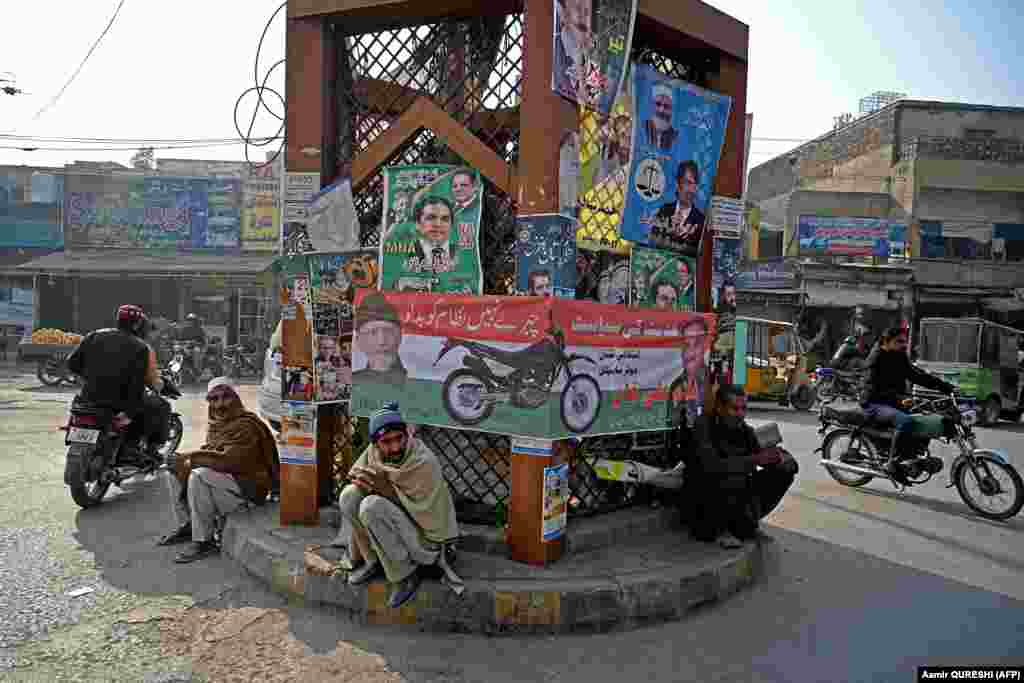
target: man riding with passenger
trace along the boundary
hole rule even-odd
[[[908,331],[902,327],[894,326],[885,331],[881,336],[879,345],[873,349],[867,360],[861,403],[867,416],[876,422],[894,426],[894,435],[890,457],[885,470],[899,483],[907,483],[900,461],[912,456],[913,436],[912,437],[913,417],[901,409],[901,401],[907,397],[908,384],[917,385],[946,394],[954,393],[954,386],[921,370],[912,364],[908,356]]]

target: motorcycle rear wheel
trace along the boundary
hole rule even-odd
[[[110,486],[110,482],[88,479],[88,474],[93,459],[103,456],[95,450],[90,453],[86,453],[78,456],[77,463],[69,473],[69,487],[72,498],[81,508],[86,509],[100,505]]]
[[[1011,466],[1006,465],[987,455],[978,455],[974,457],[978,461],[981,469],[986,472],[986,477],[996,481],[995,473],[998,472],[1007,478],[1010,484],[1006,486],[1001,482],[997,482],[1001,488],[1012,488],[1012,491],[1005,491],[1011,495],[1008,507],[1001,511],[993,511],[983,507],[981,497],[990,498],[997,494],[990,494],[983,490],[982,483],[978,481],[967,462],[963,463],[954,474],[954,479],[958,493],[967,505],[978,514],[989,519],[1000,521],[1007,520],[1018,514],[1024,505],[1024,482],[1018,472]],[[968,486],[972,483],[978,486],[978,496],[968,490]]]
[[[566,428],[575,433],[584,433],[593,425],[600,413],[602,396],[600,388],[596,380],[585,374],[578,374],[569,378],[561,393],[559,402],[561,419]]]
[[[451,418],[459,424],[467,426],[477,425],[489,418],[493,412],[494,406],[493,401],[482,400],[473,412],[468,414],[460,411],[458,407],[459,396],[453,395],[453,390],[457,387],[457,383],[461,380],[471,379],[482,385],[484,392],[489,390],[487,383],[473,371],[465,369],[460,369],[449,374],[442,388],[442,400],[445,408]]]
[[[863,438],[854,436],[852,430],[840,428],[834,430],[827,434],[822,445],[822,458],[828,460],[839,460],[845,455],[856,440],[859,445],[859,449],[864,455],[864,460],[873,461],[877,459],[874,447],[869,441]],[[873,480],[873,476],[854,473],[827,466],[826,471],[840,484],[855,488],[863,486]],[[836,445],[836,442],[844,438],[848,440],[846,444]]]
[[[37,378],[46,386],[58,386],[64,379],[64,372],[61,368],[61,364],[52,358],[38,361],[37,366]]]
[[[803,385],[798,387],[791,393],[790,400],[791,405],[797,410],[805,412],[811,410],[816,401],[816,395],[814,389],[808,385]]]

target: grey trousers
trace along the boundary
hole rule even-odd
[[[231,513],[247,503],[234,478],[230,475],[203,467],[191,469],[187,489],[188,506],[184,505],[181,499],[181,484],[171,471],[166,471],[164,475],[170,496],[170,504],[178,527],[191,523],[193,541],[212,541],[217,517]]]
[[[350,484],[344,488],[338,501],[342,518],[342,533],[351,528],[349,552],[354,559],[359,554],[368,562],[380,561],[389,582],[398,582],[412,574],[418,565],[430,565],[437,561],[441,546],[422,539],[418,527],[402,508],[386,498],[376,495],[367,495],[355,485]]]

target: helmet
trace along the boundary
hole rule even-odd
[[[144,321],[147,319],[142,308],[136,305],[127,304],[120,306],[117,310],[117,320],[120,322],[131,322]]]
[[[198,321],[198,317],[197,315],[193,313],[189,313],[189,314],[185,316],[185,320],[188,321]]]

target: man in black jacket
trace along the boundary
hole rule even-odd
[[[687,463],[683,490],[683,506],[694,536],[699,540],[716,543],[725,548],[736,548],[756,534],[759,522],[777,506],[793,482],[798,469],[796,461],[779,448],[760,449],[753,427],[745,423],[746,394],[740,386],[724,385],[719,388],[713,412],[698,417],[691,431],[688,450],[692,454]]]
[[[84,379],[80,396],[81,400],[135,417],[141,417],[143,429],[148,438],[149,456],[155,458],[160,446],[168,439],[170,405],[158,395],[163,385],[157,366],[155,351],[143,340],[149,328],[149,322],[142,309],[134,305],[122,305],[117,312],[117,328],[106,328],[90,332],[68,358],[68,368]],[[151,386],[155,393],[147,394],[144,389]]]
[[[861,403],[868,415],[877,422],[893,425],[895,431],[893,444],[886,470],[898,481],[904,483],[896,458],[908,455],[912,417],[899,409],[901,400],[907,396],[909,384],[919,385],[932,390],[948,394],[955,390],[954,386],[919,369],[911,363],[907,353],[908,337],[906,330],[897,326],[888,329],[883,334],[878,345],[873,349],[867,360]]]

